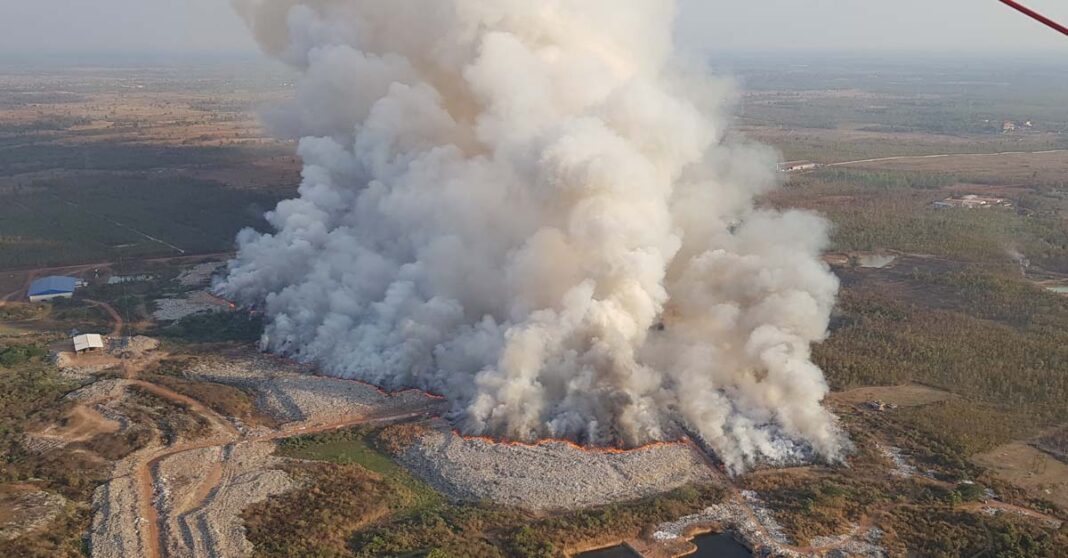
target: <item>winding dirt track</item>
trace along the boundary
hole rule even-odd
[[[187,452],[213,448],[221,448],[240,443],[273,441],[295,436],[333,431],[360,425],[387,423],[425,416],[425,411],[397,413],[379,416],[368,416],[362,415],[334,422],[312,425],[298,425],[256,436],[243,435],[231,424],[221,416],[191,399],[157,385],[137,380],[135,384],[161,397],[190,406],[192,410],[202,415],[224,431],[212,439],[162,448],[144,457],[136,469],[138,492],[138,506],[146,528],[142,532],[147,558],[164,558],[166,554],[161,534],[161,515],[154,502],[155,487],[158,480],[156,473],[162,460]],[[209,483],[201,486],[197,492],[203,495],[200,502],[192,502],[191,509],[200,506],[210,493],[226,480],[225,474],[208,475]]]
[[[108,303],[89,299],[85,299],[85,302],[102,309],[109,314],[114,323],[110,336],[116,338],[121,337],[125,323],[123,319],[113,306]]]
[[[229,420],[195,399],[154,383],[139,379],[135,368],[130,368],[126,374],[130,384],[145,390],[159,397],[184,406],[210,423],[213,434],[208,439],[160,448],[145,455],[140,459],[133,473],[136,479],[139,515],[144,519],[142,536],[147,558],[165,558],[166,552],[161,533],[161,523],[164,519],[155,503],[155,487],[158,481],[157,474],[160,463],[166,459],[187,452],[213,448],[223,449],[238,443],[273,441],[295,436],[327,432],[360,425],[394,422],[425,416],[425,411],[406,411],[383,415],[357,415],[337,421],[315,424],[297,423],[275,431],[253,435],[243,433]],[[207,484],[201,486],[198,492],[206,496],[216,490],[220,484],[226,481],[225,475],[209,475]],[[203,502],[194,502],[191,507],[198,507]]]

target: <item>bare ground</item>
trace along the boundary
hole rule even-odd
[[[855,405],[873,401],[879,401],[904,407],[915,407],[927,405],[952,399],[957,396],[949,392],[917,384],[908,384],[900,386],[863,387],[833,394],[829,397],[833,401]]]
[[[979,465],[987,468],[996,475],[1010,483],[1024,489],[1033,497],[1049,501],[1064,509],[1068,509],[1068,465],[1024,442],[1014,442],[973,457],[973,461]]]
[[[94,501],[95,516],[90,541],[92,557],[247,556],[252,550],[245,537],[240,514],[247,506],[293,488],[292,480],[276,466],[279,461],[271,456],[276,439],[331,430],[382,420],[405,419],[429,413],[439,400],[412,391],[391,396],[365,384],[309,375],[304,367],[248,351],[229,359],[220,357],[201,362],[192,375],[242,387],[257,393],[262,404],[279,415],[280,428],[249,427],[219,414],[192,398],[135,377],[142,366],[131,362],[128,379],[103,381],[78,391],[74,396],[83,401],[100,401],[119,396],[132,385],[185,408],[210,424],[210,435],[194,440],[178,440],[166,446],[156,441],[116,465],[112,481],[97,491]]]
[[[252,554],[252,548],[245,535],[241,513],[246,508],[271,496],[291,490],[295,485],[288,475],[276,467],[282,460],[272,457],[274,445],[268,442],[252,442],[228,446],[207,448],[168,457],[159,464],[156,483],[157,503],[161,511],[162,534],[167,556],[246,556]]]

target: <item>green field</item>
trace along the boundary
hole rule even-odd
[[[443,498],[427,484],[417,479],[389,457],[369,444],[368,436],[372,433],[364,428],[318,435],[285,439],[280,442],[278,455],[291,458],[332,463],[340,465],[357,465],[381,476],[385,482],[389,484],[393,492],[402,496],[403,500],[402,507],[410,512],[434,507],[443,504]]]
[[[241,228],[265,226],[262,214],[282,199],[284,193],[233,189],[212,181],[173,177],[148,178],[140,176],[56,180],[50,183],[0,195],[0,268],[24,268],[113,261],[121,258],[182,255],[180,250],[191,254],[230,251],[236,234]]]

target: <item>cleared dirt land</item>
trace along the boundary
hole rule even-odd
[[[857,388],[843,392],[835,393],[830,396],[833,401],[851,404],[861,404],[878,401],[903,407],[913,407],[926,405],[951,399],[956,396],[948,392],[917,384],[909,384],[900,386],[870,387]]]
[[[1015,485],[1027,490],[1032,497],[1052,502],[1064,509],[1068,509],[1068,465],[1037,449],[1025,442],[1014,442],[975,456],[972,460],[977,464],[990,469],[994,474]]]
[[[73,395],[85,404],[125,398],[131,386],[145,390],[157,397],[183,406],[207,425],[209,431],[195,438],[180,436],[165,445],[158,437],[114,466],[113,480],[97,490],[94,500],[95,515],[89,545],[94,558],[183,556],[248,556],[252,549],[244,534],[241,512],[252,504],[294,488],[293,482],[279,466],[282,460],[272,457],[275,440],[296,435],[333,430],[374,421],[409,418],[431,412],[440,401],[413,391],[391,396],[365,384],[312,376],[306,368],[247,350],[224,357],[205,359],[189,372],[190,377],[237,386],[256,394],[259,405],[279,422],[279,428],[251,427],[216,412],[193,399],[162,386],[137,379],[109,380],[92,385]]]

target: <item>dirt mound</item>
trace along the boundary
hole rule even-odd
[[[206,262],[194,266],[182,272],[177,279],[180,285],[184,287],[188,287],[207,286],[211,281],[212,276],[226,264],[222,262]]]
[[[661,445],[622,453],[587,451],[564,442],[530,446],[499,444],[483,440],[463,438],[453,433],[442,423],[401,454],[400,460],[426,481],[455,501],[486,501],[538,511],[577,509],[636,499],[664,492],[690,483],[713,480],[713,475],[694,448],[684,444]]]
[[[30,446],[40,452],[72,443],[88,441],[99,435],[117,433],[122,427],[122,423],[118,420],[105,416],[106,409],[88,405],[77,405],[72,408],[56,423],[38,432],[27,434],[31,441]]]
[[[250,556],[253,550],[246,538],[241,515],[244,509],[269,497],[289,491],[295,486],[287,474],[277,468],[281,460],[271,456],[275,445],[261,442],[209,448],[179,454],[168,458],[159,464],[159,480],[156,488],[163,528],[163,539],[168,556]]]
[[[136,336],[109,340],[108,351],[115,357],[131,359],[137,359],[141,358],[146,354],[159,348],[160,342],[156,339],[144,336]]]
[[[389,395],[365,383],[314,375],[306,367],[280,359],[257,353],[249,352],[237,357],[222,359],[209,359],[201,362],[187,372],[190,377],[233,386],[250,391],[256,395],[258,407],[281,423],[300,422],[321,423],[364,413],[369,416],[407,408],[418,409],[437,402],[422,392],[412,391]]]
[[[229,303],[214,296],[209,291],[196,291],[186,295],[182,298],[162,298],[155,301],[156,309],[153,313],[153,317],[158,321],[177,321],[196,314],[212,312],[227,312],[232,309]]]

